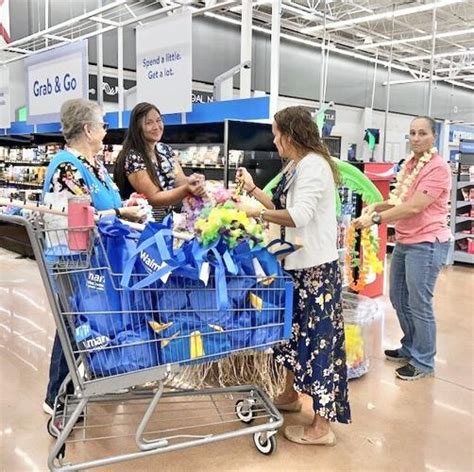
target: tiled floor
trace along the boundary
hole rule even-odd
[[[474,272],[469,267],[446,268],[439,280],[436,297],[438,320],[438,348],[436,376],[414,382],[405,382],[395,379],[393,372],[395,365],[383,359],[382,346],[396,346],[400,333],[392,308],[382,298],[383,316],[374,326],[374,345],[371,371],[365,376],[350,383],[350,397],[353,414],[353,425],[335,425],[338,441],[336,448],[305,447],[290,443],[279,433],[277,451],[271,456],[263,456],[256,451],[249,435],[237,439],[105,467],[98,470],[144,471],[321,471],[473,471],[473,358]],[[47,453],[53,441],[46,431],[46,416],[41,409],[46,383],[54,326],[38,270],[34,261],[18,258],[13,254],[0,249],[0,379],[1,385],[0,410],[1,470],[7,472],[47,471]],[[67,457],[83,460],[96,455],[105,455],[125,450],[130,441],[125,439],[117,442],[106,440],[68,446]],[[309,421],[311,417],[311,403],[306,399],[302,413],[285,416],[286,424]],[[108,414],[109,422],[115,422],[116,415]],[[111,430],[120,430],[122,426],[114,426]]]

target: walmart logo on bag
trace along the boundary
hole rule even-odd
[[[161,267],[161,265],[159,264],[144,251],[140,251],[140,259],[145,266],[148,271],[150,272],[154,272],[158,271]]]
[[[88,289],[99,290],[104,291],[105,285],[105,276],[97,273],[89,272],[87,276],[87,280],[86,285]]]
[[[75,334],[76,341],[81,349],[90,350],[94,350],[102,348],[107,346],[110,341],[109,337],[101,335],[97,335],[91,328],[89,323],[85,323],[76,327]],[[94,338],[86,339],[90,337],[96,335]]]

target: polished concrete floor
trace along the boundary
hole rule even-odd
[[[385,298],[380,299],[383,315],[373,326],[374,339],[370,373],[350,383],[350,394],[353,416],[352,425],[334,425],[339,443],[333,448],[302,446],[290,443],[279,432],[277,450],[272,456],[265,456],[257,452],[249,436],[105,467],[98,470],[144,471],[321,471],[474,471],[473,452],[473,367],[474,271],[466,267],[445,268],[439,280],[436,293],[436,307],[438,319],[438,347],[436,376],[412,382],[404,382],[394,377],[394,364],[383,359],[383,347],[396,347],[400,332],[394,313]],[[48,451],[53,443],[46,430],[47,417],[41,408],[45,390],[54,325],[36,263],[0,249],[0,439],[1,443],[0,470],[7,472],[46,471]],[[133,442],[133,435],[116,441],[105,439],[84,443],[77,441],[68,446],[65,459],[75,461],[121,453]],[[95,411],[114,424],[101,433],[102,437],[125,431],[115,413],[128,413],[124,416],[131,419],[143,405],[102,406]],[[305,399],[303,412],[284,416],[286,424],[311,421],[311,404]],[[202,418],[202,408],[198,401],[188,409],[177,407],[180,413],[188,415],[187,425]]]

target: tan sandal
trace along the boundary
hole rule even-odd
[[[279,404],[275,403],[275,407],[280,411],[291,412],[300,412],[302,408],[302,402],[298,399],[292,402],[283,404]]]
[[[328,433],[321,437],[316,439],[304,437],[304,426],[297,426],[289,426],[284,429],[284,435],[288,440],[299,444],[310,445],[336,446],[336,439],[335,435],[331,429]]]

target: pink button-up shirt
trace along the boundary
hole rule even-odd
[[[412,217],[400,220],[395,225],[396,237],[396,241],[403,244],[414,244],[424,242],[434,242],[437,240],[441,242],[447,242],[451,237],[451,232],[448,226],[447,219],[449,210],[448,205],[451,189],[452,181],[451,170],[448,164],[437,153],[424,166],[408,191],[405,201],[409,200],[415,192],[421,192],[426,194],[435,199],[432,203],[425,208],[421,213]],[[408,164],[408,173],[415,167],[414,162]]]

